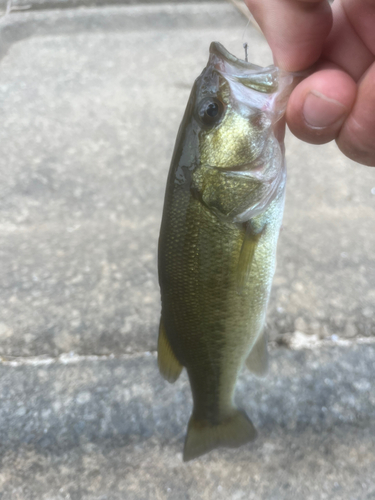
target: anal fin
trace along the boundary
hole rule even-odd
[[[267,334],[263,331],[259,336],[254,345],[248,357],[245,362],[246,365],[249,370],[256,375],[261,377],[265,375],[268,369],[268,361],[267,338]]]
[[[177,380],[182,370],[183,366],[179,362],[173,352],[169,342],[167,338],[163,320],[161,317],[159,329],[158,346],[158,364],[159,370],[161,374],[168,382],[173,383]]]

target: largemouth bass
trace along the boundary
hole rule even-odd
[[[158,363],[161,374],[170,382],[174,382],[185,366],[189,377],[194,405],[188,427],[183,456],[185,462],[220,446],[236,447],[255,439],[256,431],[248,416],[234,405],[234,393],[237,376],[245,363],[250,370],[259,375],[265,372],[267,364],[267,346],[263,329],[275,266],[276,248],[283,212],[286,174],[284,156],[282,119],[293,77],[273,66],[262,68],[234,57],[220,43],[212,42],[208,64],[194,84],[178,134],[167,183],[159,243],[159,277],[162,305],[158,345]]]

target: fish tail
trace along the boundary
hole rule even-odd
[[[188,461],[198,457],[218,447],[226,447],[235,448],[254,440],[257,436],[257,432],[252,423],[245,412],[236,409],[232,415],[215,426],[205,421],[196,420],[192,415],[188,425],[187,434],[184,447],[183,460]]]

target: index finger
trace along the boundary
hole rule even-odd
[[[328,35],[332,25],[332,12],[328,0],[245,0],[246,4],[261,28],[272,50],[276,64],[281,68],[288,71],[298,71],[306,69],[318,60],[322,51],[323,45]]]

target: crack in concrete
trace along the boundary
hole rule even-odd
[[[324,347],[350,347],[354,345],[375,344],[375,337],[357,337],[350,339],[345,339],[341,338],[336,335],[333,335],[327,338],[320,339],[318,335],[311,335],[297,331],[292,334],[281,334],[277,340],[270,342],[270,345],[275,348],[282,346],[288,347],[292,350],[311,349],[316,349]]]
[[[25,357],[19,356],[0,356],[0,365],[15,367],[24,366],[43,366],[55,364],[75,364],[86,361],[97,361],[120,360],[134,359],[145,356],[146,357],[152,356],[156,357],[156,351],[148,351],[144,352],[117,354],[112,353],[107,355],[80,355],[73,352],[67,353],[63,353],[60,355],[55,357],[45,356],[29,356]]]
[[[107,355],[80,355],[73,352],[63,353],[56,357],[44,356],[0,356],[0,365],[13,367],[26,366],[43,366],[55,364],[75,364],[86,361],[97,361],[120,360],[136,359],[144,356],[149,357],[157,357],[157,350],[150,351],[116,354],[112,353]],[[350,347],[354,345],[375,344],[375,337],[361,337],[350,339],[343,339],[333,336],[326,339],[320,339],[315,335],[308,335],[301,332],[295,332],[291,338],[283,345],[291,350],[314,349],[318,349],[324,347]],[[280,349],[280,345],[275,341],[270,341],[269,346],[271,350]]]

